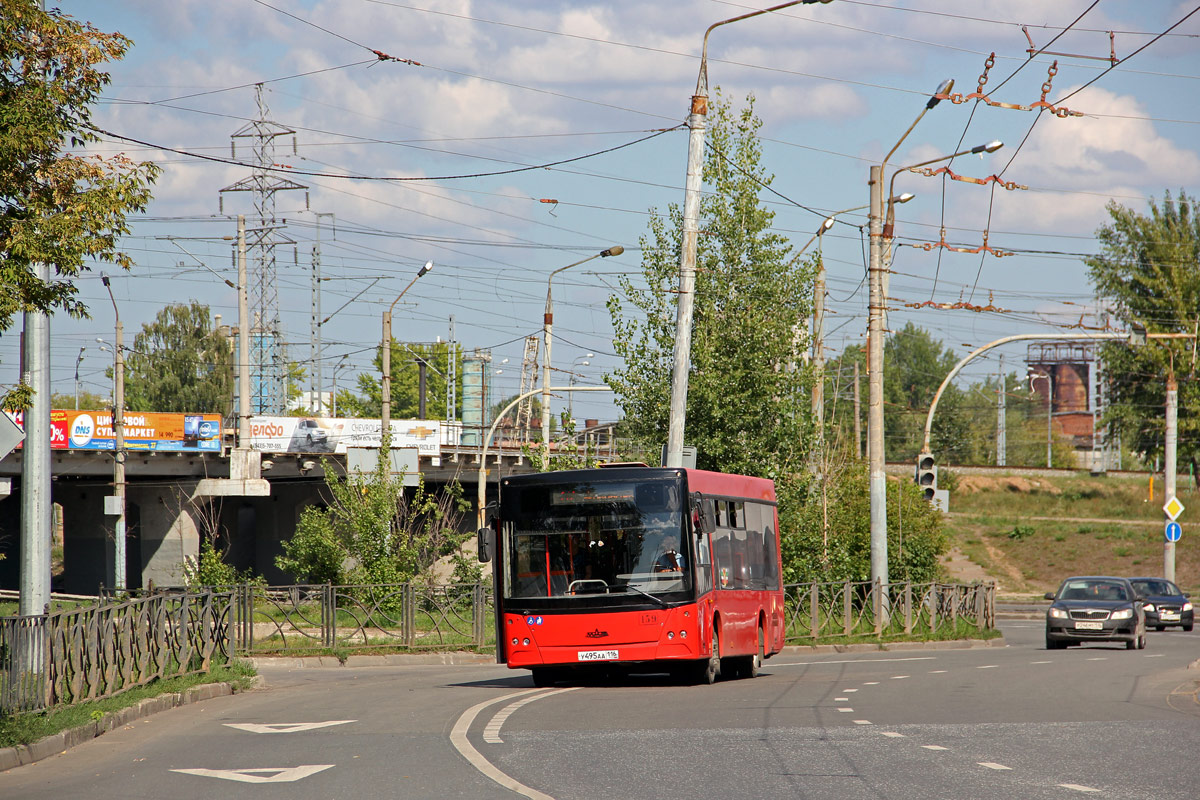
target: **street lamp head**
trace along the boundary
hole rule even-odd
[[[624,251],[624,247],[620,245],[615,245],[600,252],[600,257],[620,256]]]
[[[433,262],[430,260],[423,265],[418,272],[417,277],[422,277],[433,269]]]
[[[993,153],[1003,147],[1003,143],[998,140],[994,140],[986,144],[973,147],[970,151],[971,154]]]
[[[892,198],[890,202],[898,204],[905,203],[915,198],[915,194],[906,192]]]
[[[102,282],[105,287],[110,287],[110,280],[108,276],[105,272],[101,272],[100,275]]]
[[[834,223],[834,219],[832,216],[825,218],[816,232],[816,235],[820,236],[825,232],[833,227]]]
[[[954,85],[954,79],[945,79],[938,87],[934,94],[930,98],[927,103],[926,110],[931,109],[937,105],[943,97],[950,92]]]

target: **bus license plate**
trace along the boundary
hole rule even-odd
[[[578,661],[594,661],[619,660],[619,654],[617,650],[590,650],[588,651],[578,651]]]
[[[1103,630],[1103,622],[1078,621],[1074,623],[1076,629],[1085,630]]]

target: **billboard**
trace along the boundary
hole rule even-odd
[[[382,422],[377,419],[310,417],[250,417],[250,448],[263,452],[316,454],[325,453],[345,454],[347,447],[379,448],[381,444]],[[391,447],[396,448],[416,448],[422,456],[439,456],[443,422],[427,420],[390,420],[392,434]]]
[[[221,452],[221,415],[147,412],[126,412],[123,417],[125,450],[130,451],[188,452]],[[114,450],[116,445],[111,411],[65,410],[55,409],[50,411],[50,447],[56,450]],[[23,413],[5,412],[23,431]]]

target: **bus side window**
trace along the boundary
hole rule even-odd
[[[696,574],[697,586],[699,594],[707,593],[713,589],[713,566],[710,548],[709,536],[703,535],[696,538],[697,566]]]

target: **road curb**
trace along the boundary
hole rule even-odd
[[[786,645],[782,652],[793,654],[825,654],[927,650],[971,649],[994,647],[1006,647],[1007,643],[1002,636],[997,638],[984,640],[978,639],[913,642],[893,642],[811,645]]]
[[[344,660],[331,656],[281,657],[253,657],[241,659],[252,664],[255,668],[270,667],[293,669],[318,668],[404,666],[446,666],[488,664],[496,664],[495,655],[464,652],[368,655],[351,655]]]
[[[213,683],[192,687],[182,692],[165,694],[145,699],[134,705],[121,710],[107,713],[99,719],[78,727],[66,730],[29,744],[0,749],[0,773],[24,765],[29,764],[59,753],[144,717],[173,708],[233,694],[239,690],[229,683]]]

